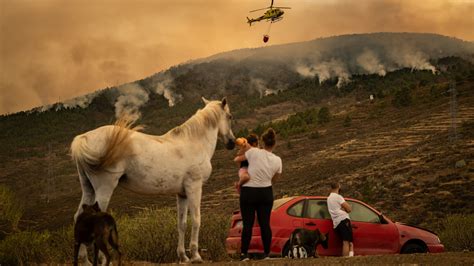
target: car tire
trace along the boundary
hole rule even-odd
[[[426,253],[427,251],[427,247],[419,243],[407,243],[403,248],[401,253],[404,254],[422,253]]]

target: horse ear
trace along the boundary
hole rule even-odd
[[[204,97],[202,97],[202,101],[203,101],[206,106],[210,101],[208,100]]]
[[[224,108],[226,106],[227,102],[227,100],[225,96],[222,100],[222,108]]]

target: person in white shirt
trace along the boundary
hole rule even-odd
[[[338,233],[343,242],[342,255],[345,256],[354,256],[353,247],[353,241],[352,228],[350,219],[349,214],[351,211],[351,207],[344,199],[339,193],[341,188],[340,183],[336,182],[331,184],[331,193],[327,199],[328,209],[332,219],[333,223],[334,230]]]
[[[274,130],[270,128],[262,135],[262,140],[264,144],[264,149],[248,146],[244,157],[240,159],[248,160],[248,178],[241,178],[237,184],[240,188],[240,206],[243,225],[241,241],[241,261],[248,260],[248,250],[252,235],[252,230],[256,213],[260,228],[262,241],[264,248],[264,257],[268,259],[269,255],[272,237],[272,232],[270,226],[270,219],[273,202],[273,198],[272,183],[282,174],[282,162],[281,158],[274,154],[272,151],[276,144],[276,134]]]

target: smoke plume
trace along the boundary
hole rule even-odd
[[[312,77],[317,76],[320,83],[332,78],[337,78],[338,80],[336,87],[340,87],[350,81],[350,76],[351,76],[348,72],[346,65],[341,61],[337,59],[333,59],[329,61],[314,62],[309,65],[304,65],[298,64],[296,67],[296,72],[305,77]]]
[[[251,78],[250,83],[250,88],[255,91],[259,93],[260,98],[270,95],[280,93],[278,92],[284,89],[284,87],[283,89],[279,83],[280,86],[276,86],[279,88],[275,88],[273,89],[268,87],[263,79],[257,78]]]
[[[157,95],[162,95],[168,102],[169,107],[173,106],[182,99],[181,95],[174,92],[171,88],[173,85],[174,80],[173,79],[169,74],[165,73],[160,73],[155,76],[153,88],[155,93],[159,94]]]
[[[117,118],[118,118],[124,115],[129,117],[134,120],[139,119],[141,115],[140,111],[140,107],[148,101],[149,97],[148,93],[142,88],[138,85],[134,83],[130,83],[122,86],[118,88],[119,95],[115,103],[115,114]]]
[[[409,47],[404,47],[401,49],[393,49],[389,54],[397,65],[401,67],[405,67],[410,68],[413,70],[428,70],[435,74],[436,72],[436,68],[428,62],[428,56],[424,52],[419,50],[415,50]]]
[[[377,74],[381,76],[385,76],[386,75],[386,71],[384,65],[380,63],[379,59],[378,58],[373,51],[369,50],[367,50],[360,54],[357,58],[357,63],[366,71],[370,74]]]

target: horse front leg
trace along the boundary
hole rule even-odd
[[[191,258],[191,262],[195,263],[199,263],[203,262],[203,261],[199,253],[198,246],[200,225],[201,223],[200,208],[202,192],[202,182],[196,182],[191,186],[191,189],[187,190],[188,201],[192,223],[191,237],[190,242]]]
[[[178,231],[178,243],[177,252],[179,263],[185,263],[189,262],[189,259],[186,254],[185,249],[185,234],[187,227],[187,220],[188,204],[188,200],[186,196],[187,195],[182,195],[178,194],[177,197],[177,211],[178,225],[177,223]]]

